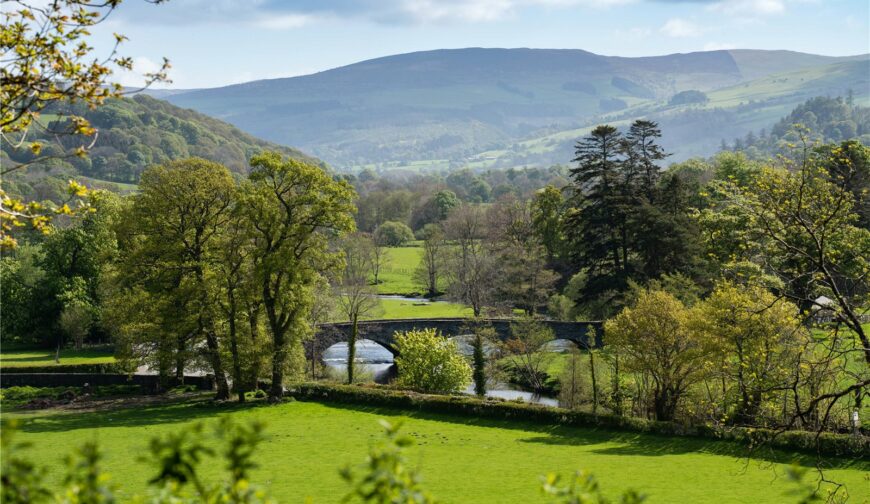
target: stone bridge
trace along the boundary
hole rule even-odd
[[[434,328],[445,337],[464,335],[473,333],[473,321],[463,318],[442,318],[438,319],[407,319],[362,321],[358,323],[359,339],[369,339],[387,348],[393,355],[397,355],[394,338],[395,333],[418,329]],[[588,348],[587,335],[591,326],[595,329],[596,336],[595,347],[601,347],[602,324],[598,321],[570,322],[546,320],[539,322],[550,328],[554,334],[554,339],[565,339],[573,342],[581,348]],[[351,330],[351,324],[348,322],[317,325],[315,337],[305,343],[306,356],[311,359],[322,354],[323,351],[335,343],[346,342]],[[507,341],[511,336],[511,319],[483,319],[483,323],[493,328],[501,341]]]

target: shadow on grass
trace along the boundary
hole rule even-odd
[[[595,454],[652,457],[693,453],[698,453],[780,464],[796,463],[805,467],[816,467],[820,460],[812,455],[764,447],[753,450],[735,441],[718,440],[690,437],[668,436],[629,432],[598,427],[577,427],[546,425],[518,420],[507,420],[462,416],[394,408],[338,403],[320,403],[330,408],[362,412],[375,415],[392,416],[453,423],[475,427],[518,430],[540,434],[518,440],[523,443],[563,446],[582,446],[603,445],[590,451]],[[870,471],[870,460],[826,457],[821,460],[823,466],[828,469],[845,469]]]
[[[815,467],[819,460],[815,456],[767,448],[752,451],[737,442],[687,437],[666,436],[628,432],[602,428],[557,426],[524,421],[464,416],[387,407],[327,402],[316,402],[327,408],[364,413],[386,417],[402,417],[464,425],[473,427],[523,431],[532,435],[518,440],[523,443],[563,446],[602,446],[592,449],[592,453],[610,455],[646,457],[699,453],[783,464],[797,463],[807,467]],[[120,408],[97,412],[53,413],[22,418],[21,430],[29,433],[62,432],[103,427],[133,427],[211,419],[220,415],[263,408],[282,407],[261,401],[239,404],[234,402],[217,404],[206,398]],[[827,457],[822,462],[826,468],[870,471],[870,460]]]
[[[177,423],[216,418],[220,415],[267,406],[265,402],[248,402],[242,405],[236,402],[214,403],[209,399],[204,398],[193,400],[181,399],[143,405],[126,405],[111,409],[97,411],[75,412],[33,411],[33,415],[22,416],[20,430],[28,433],[62,432],[103,427],[134,427],[170,423]]]

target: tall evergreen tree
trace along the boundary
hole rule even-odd
[[[660,168],[657,163],[669,156],[658,143],[662,135],[657,122],[644,120],[637,120],[631,126],[625,137],[625,148],[630,154],[626,156],[630,164],[629,169],[631,174],[636,174],[640,177],[636,182],[641,196],[645,197],[651,203],[655,201],[656,184],[660,173]]]
[[[569,171],[573,182],[571,201],[572,210],[566,218],[566,236],[571,242],[571,258],[576,268],[589,271],[584,295],[596,296],[612,290],[621,291],[626,284],[628,254],[624,195],[621,191],[624,179],[623,164],[620,155],[622,151],[622,136],[614,126],[602,125],[595,128],[589,136],[579,141],[576,145],[574,162],[578,165]]]

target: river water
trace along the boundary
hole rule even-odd
[[[396,369],[392,355],[387,349],[373,341],[364,338],[356,342],[356,356],[355,360],[364,374],[370,374],[372,379],[378,383],[387,383],[396,377]],[[508,384],[494,383],[488,385],[487,396],[512,400],[520,399],[526,402],[551,406],[558,406],[558,400],[554,398],[514,389]],[[341,376],[346,377],[347,355],[347,344],[343,342],[333,345],[324,351],[323,360],[335,376]],[[460,352],[466,355],[470,355],[470,347],[461,335],[456,341]],[[468,394],[474,394],[474,388],[471,384],[464,392]]]

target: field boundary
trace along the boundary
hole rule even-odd
[[[407,410],[504,420],[523,421],[558,426],[601,428],[649,434],[702,438],[737,442],[747,447],[750,452],[764,447],[799,451],[807,453],[845,457],[864,457],[870,450],[870,436],[802,431],[776,431],[758,428],[701,426],[687,425],[606,414],[596,414],[553,407],[495,399],[484,399],[463,395],[432,395],[368,385],[362,386],[313,383],[301,383],[288,388],[285,395],[298,400],[389,407]]]

